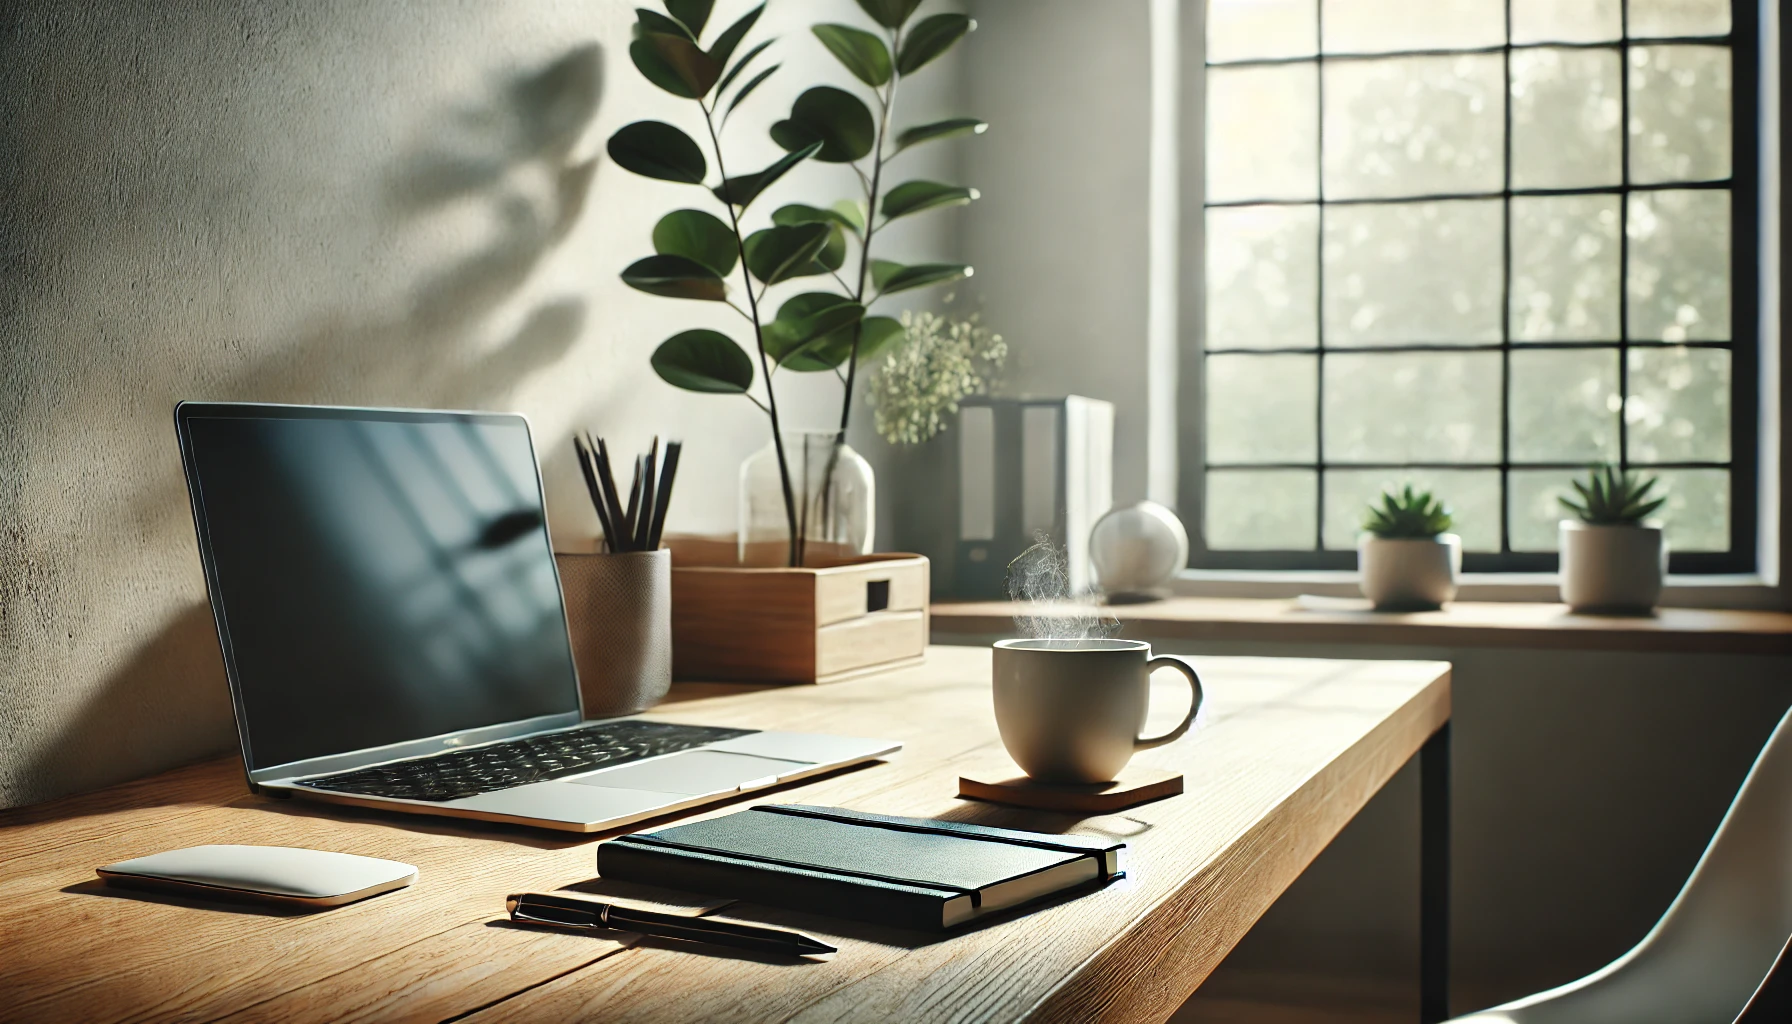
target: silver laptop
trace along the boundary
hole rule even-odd
[[[600,831],[878,758],[901,747],[887,740],[724,728],[639,717],[584,721],[535,455],[526,421],[520,415],[185,402],[176,408],[176,423],[207,584],[224,657],[245,765],[252,790],[393,810],[514,822],[572,831]]]

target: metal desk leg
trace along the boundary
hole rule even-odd
[[[1421,799],[1420,934],[1421,955],[1420,1024],[1432,1024],[1448,1019],[1450,814],[1450,725],[1446,722],[1423,746],[1420,753]]]

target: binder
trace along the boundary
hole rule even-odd
[[[953,591],[958,597],[990,599],[1006,598],[1007,564],[1042,537],[1050,541],[1065,558],[1066,592],[1052,597],[1077,598],[1092,591],[1095,578],[1089,554],[1089,538],[1095,522],[1112,507],[1113,404],[1084,397],[1017,399],[976,396],[961,402],[958,427],[958,537],[954,556]]]

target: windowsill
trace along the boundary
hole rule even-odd
[[[1185,569],[1171,586],[1176,596],[1224,598],[1291,599],[1303,595],[1343,598],[1361,597],[1356,571],[1268,571]],[[1776,610],[1788,607],[1788,593],[1757,574],[1714,574],[1710,575],[1669,575],[1661,601],[1662,606],[1685,608]],[[1557,575],[1553,573],[1463,573],[1457,599],[1472,602],[1518,602],[1552,604],[1560,601]]]
[[[1136,638],[1276,643],[1365,644],[1438,647],[1487,647],[1561,650],[1792,655],[1792,612],[1666,607],[1649,616],[1576,615],[1559,603],[1457,601],[1436,612],[1374,613],[1363,599],[1325,598],[1309,602],[1280,598],[1198,597],[1177,596],[1151,603],[1100,607],[1078,606],[1027,608],[1012,602],[940,603],[930,609],[934,637],[1013,635],[1015,615],[1087,617],[1091,612],[1117,620]]]

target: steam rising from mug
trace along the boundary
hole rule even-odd
[[[1016,635],[1023,638],[1050,641],[1053,647],[1074,647],[1085,641],[1110,637],[1119,631],[1119,621],[1098,615],[1092,606],[1079,603],[1070,591],[1068,561],[1065,550],[1055,545],[1042,533],[1037,533],[1034,544],[1009,563],[1006,582],[1008,597],[1023,608],[1015,615]]]

